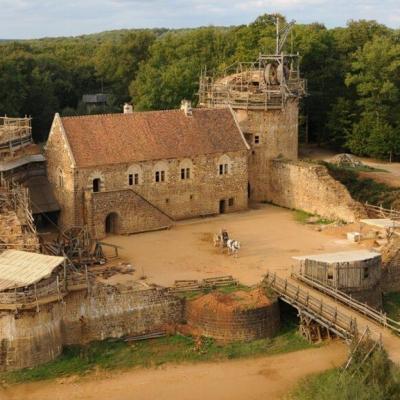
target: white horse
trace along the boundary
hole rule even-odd
[[[230,239],[227,242],[228,253],[229,255],[233,255],[237,257],[239,251],[241,246],[239,241]]]

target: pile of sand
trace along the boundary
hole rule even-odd
[[[192,305],[197,309],[207,308],[216,311],[214,312],[228,311],[261,307],[270,305],[271,301],[260,287],[249,291],[239,290],[235,292],[227,294],[219,292],[212,292],[191,301]]]

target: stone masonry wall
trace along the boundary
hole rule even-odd
[[[298,100],[289,100],[283,110],[235,110],[239,124],[251,148],[248,157],[248,162],[250,193],[250,198],[255,201],[264,201],[268,196],[268,192],[271,173],[269,161],[276,158],[281,157],[292,160],[297,160],[298,156]],[[258,144],[256,142],[255,136],[258,136]]]
[[[97,340],[102,340],[110,337],[117,338],[127,335],[134,335],[158,330],[167,325],[180,323],[182,319],[183,309],[182,301],[170,294],[164,289],[129,290],[121,292],[112,287],[101,286],[92,288],[92,293],[88,294],[86,290],[69,293],[64,299],[64,303],[52,303],[40,306],[40,313],[35,311],[3,312],[0,317],[0,370],[13,370],[35,366],[53,360],[61,353],[63,345],[82,344]]]
[[[277,205],[293,209],[303,210],[310,213],[319,215],[325,218],[334,220],[338,219],[347,222],[353,222],[360,218],[366,217],[366,213],[364,207],[359,203],[353,200],[346,188],[340,183],[330,176],[327,170],[324,166],[302,162],[293,162],[282,160],[272,160],[270,169],[271,173],[271,179],[267,200]]]
[[[121,233],[142,231],[154,229],[157,221],[160,228],[166,226],[165,215],[176,220],[219,213],[219,200],[225,200],[226,206],[226,212],[231,212],[246,209],[248,200],[247,191],[248,176],[247,167],[247,151],[240,152],[198,156],[191,160],[187,159],[177,159],[145,162],[136,164],[124,165],[105,166],[100,169],[81,169],[76,175],[76,195],[75,202],[76,224],[79,220],[94,225],[97,233],[101,238],[107,215],[114,212],[123,216],[125,221],[121,226]],[[94,178],[101,178],[101,192],[91,196],[87,194],[92,191],[92,182]],[[128,178],[130,171],[139,172],[139,185],[128,186]],[[165,182],[155,182],[155,173],[158,169],[165,170],[166,174]],[[219,175],[219,162],[229,163],[229,173],[225,175]],[[188,180],[181,180],[181,167],[189,167],[191,172]],[[149,215],[150,211],[149,204],[154,205],[153,216]],[[229,205],[229,199],[233,199],[233,204]],[[124,199],[125,203],[121,204],[119,199]],[[93,204],[88,200],[93,197]],[[140,196],[147,201],[140,201]]]
[[[80,344],[98,340],[103,340],[109,337],[117,338],[127,335],[134,335],[159,330],[165,325],[178,323],[182,320],[183,307],[181,299],[169,294],[165,289],[134,290],[121,292],[112,287],[101,287],[96,289],[89,295],[82,291],[70,294],[66,300],[66,309],[63,319],[63,344]]]
[[[87,224],[94,237],[99,238],[106,236],[105,227],[105,218],[111,212],[116,214],[117,218],[115,222],[114,232],[120,234],[129,234],[169,227],[173,224],[171,218],[153,206],[138,195],[132,189],[124,189],[126,190],[117,191],[94,193],[87,192],[85,206],[86,206]]]
[[[60,213],[59,224],[62,226],[71,226],[75,225],[75,195],[74,164],[69,152],[67,143],[62,133],[62,129],[59,118],[55,117],[45,149],[46,164],[47,170],[47,175],[55,196],[60,206]],[[60,184],[60,174],[62,174],[63,180],[62,187]]]

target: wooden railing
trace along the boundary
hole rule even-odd
[[[383,218],[395,220],[400,220],[400,211],[395,209],[390,209],[384,208],[381,204],[380,206],[372,205],[367,202],[364,205],[368,215],[371,218]]]
[[[328,329],[336,335],[345,339],[352,339],[358,334],[356,319],[338,311],[337,307],[334,307],[326,303],[321,299],[315,297],[309,294],[309,292],[291,283],[286,279],[282,279],[275,274],[267,272],[264,280],[264,284],[276,292],[280,299],[296,308],[300,313],[304,314],[322,326]]]
[[[383,326],[388,328],[397,333],[400,333],[400,322],[394,320],[390,318],[384,313],[373,308],[366,304],[359,301],[355,299],[350,295],[336,289],[324,286],[323,284],[299,274],[292,273],[292,277],[306,284],[331,297],[345,305],[360,313]]]

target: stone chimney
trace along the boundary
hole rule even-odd
[[[123,113],[126,114],[132,114],[133,112],[133,106],[130,104],[129,103],[125,103],[125,104],[123,108]]]
[[[191,101],[185,99],[181,101],[181,108],[179,109],[183,110],[186,116],[192,116],[192,108]]]

